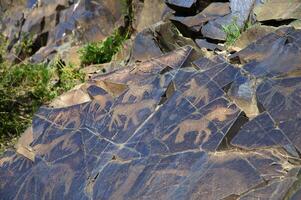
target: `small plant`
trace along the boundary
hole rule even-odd
[[[56,69],[59,79],[57,85],[56,84],[57,88],[61,91],[56,91],[59,93],[70,90],[71,89],[76,85],[79,83],[84,82],[84,78],[85,78],[84,74],[78,69],[76,68],[71,64],[66,65],[60,58],[57,58],[52,65],[54,69]]]
[[[245,31],[249,29],[254,26],[257,26],[253,24],[252,23],[250,20],[246,22],[244,26],[243,31]]]
[[[229,46],[234,44],[241,34],[241,31],[238,25],[237,24],[237,19],[233,19],[231,23],[228,25],[222,27],[224,32],[226,33],[226,45]]]
[[[0,63],[3,63],[4,61],[4,55],[6,54],[7,42],[6,38],[0,33]]]
[[[22,33],[22,39],[15,45],[14,50],[15,55],[19,57],[19,59],[23,60],[24,59],[32,55],[33,41],[33,36],[28,34]]]
[[[119,31],[115,31],[114,33],[103,41],[99,42],[94,42],[86,44],[83,48],[81,48],[79,52],[82,65],[99,64],[106,63],[111,61],[113,56],[120,50],[120,48],[125,40],[128,39],[128,34],[122,35]]]

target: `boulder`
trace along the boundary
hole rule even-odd
[[[184,36],[193,37],[200,35],[203,25],[207,23],[208,21],[213,20],[219,17],[224,16],[230,13],[230,10],[229,3],[212,3],[201,12],[198,14],[194,16],[186,17],[178,17],[176,16],[171,18],[171,19],[183,34]]]
[[[174,10],[179,13],[190,15],[195,13],[199,4],[198,0],[165,0],[165,2],[168,6]]]
[[[239,37],[233,46],[243,49],[249,45],[250,44],[258,40],[268,34],[276,30],[278,28],[274,27],[261,25],[257,24],[259,25],[254,25],[247,29],[245,30],[247,31],[242,32],[241,36]]]
[[[172,23],[168,22],[162,22],[162,21],[158,23],[143,30],[142,32],[138,33],[133,41],[133,47],[131,53],[130,63],[139,62],[147,60],[153,57],[159,56],[163,54],[174,50],[180,47],[187,45],[193,46],[198,50],[196,54],[200,56],[203,52],[199,49],[198,49],[196,45],[192,39],[181,36],[176,28]]]
[[[223,26],[227,26],[232,23],[235,23],[240,29],[244,28],[245,24],[249,18],[251,12],[255,2],[255,0],[230,0],[230,3],[231,13],[224,16],[221,16],[215,19],[211,20],[205,25],[202,28],[202,35],[207,38],[218,40],[223,40],[223,42],[226,38],[226,34],[223,29]]]
[[[141,32],[144,29],[162,20],[164,17],[166,9],[166,4],[161,0],[145,0],[142,2],[138,0],[136,0],[131,3],[134,7],[134,20],[133,25],[137,32]]]
[[[257,21],[268,21],[272,20],[279,21],[293,19],[300,19],[301,17],[301,2],[298,0],[288,0],[290,1],[282,0],[267,0],[265,1],[260,3],[255,6],[254,11]]]

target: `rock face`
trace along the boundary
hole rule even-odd
[[[158,22],[162,19],[164,18],[164,16],[166,9],[166,4],[161,0],[146,0],[142,1],[138,0],[131,1],[134,8],[134,28],[138,31],[136,32],[140,32],[144,29]]]
[[[218,18],[226,15],[230,13],[230,10],[229,3],[212,3],[200,13],[194,16],[188,17],[176,17],[172,18],[173,21],[177,23],[180,29],[183,33],[187,33],[184,35],[191,36],[192,36],[196,34],[200,34],[203,26],[204,25],[211,20],[214,20]]]
[[[238,198],[247,199],[255,195],[264,199],[270,197],[272,191],[274,199],[281,199],[287,196],[296,179],[300,166],[298,153],[301,149],[299,138],[300,127],[300,114],[298,90],[301,79],[288,73],[300,70],[299,66],[292,63],[292,67],[278,68],[279,54],[286,52],[285,56],[290,57],[290,63],[296,55],[294,46],[300,46],[297,38],[301,37],[301,32],[289,28],[267,36],[262,42],[266,41],[277,46],[271,55],[262,54],[255,57],[251,56],[257,45],[262,46],[259,40],[236,55],[247,63],[243,68],[254,76],[265,75],[266,79],[259,82],[255,92],[260,112],[255,118],[248,118],[242,109],[227,96],[229,85],[235,81],[238,86],[238,94],[248,94],[239,92],[243,87],[248,87],[244,82],[236,81],[239,77],[244,77],[242,70],[228,63],[221,56],[212,59],[200,58],[193,62],[194,68],[185,63],[191,62],[192,48],[187,45],[168,54],[104,75],[96,76],[78,92],[73,94],[78,103],[72,101],[72,106],[59,108],[41,108],[34,118],[32,128],[32,141],[19,145],[19,153],[7,152],[0,158],[1,195],[5,199],[19,198],[28,199],[55,199],[59,198],[70,199],[210,199]],[[83,101],[75,95],[86,96],[82,94],[88,94],[89,98]],[[257,64],[249,67],[255,59]]]
[[[273,32],[278,28],[274,27],[261,25],[256,25],[254,26],[249,28],[244,32],[241,35],[235,43],[234,46],[238,47],[242,49],[246,47],[250,44],[272,32]]]
[[[288,1],[282,0],[267,0],[262,3],[258,3],[255,8],[254,12],[258,21],[263,21],[274,20],[278,21],[292,19],[300,19],[301,17],[301,2],[298,0],[292,0]]]
[[[241,50],[228,57],[211,53],[209,56],[199,48],[213,50],[225,50],[225,47],[212,43],[212,39],[223,40],[215,29],[234,16],[238,17],[239,26],[243,26],[252,14],[255,6],[254,14],[261,19],[257,6],[261,7],[274,2],[282,5],[284,1],[242,1],[214,2],[208,6],[206,1],[184,1],[168,0],[166,4],[176,12],[172,12],[167,8],[161,9],[172,15],[171,22],[161,22],[148,27],[149,21],[157,21],[156,17],[149,20],[133,38],[129,45],[131,49],[127,56],[127,66],[114,66],[105,73],[98,73],[88,81],[56,99],[50,106],[41,108],[35,115],[31,127],[22,135],[14,151],[6,151],[0,158],[0,197],[5,200],[16,199],[150,199],[188,199],[221,200],[240,199],[244,200],[259,199],[300,199],[301,105],[300,91],[301,87],[301,31],[291,27],[251,27],[241,38]],[[90,27],[84,37],[90,37],[91,26],[95,27],[96,33],[103,33],[98,29],[102,25],[88,19],[94,14],[86,10],[107,8],[113,15],[96,15],[101,22],[116,26],[122,17],[118,12],[118,1],[79,1],[57,5],[50,1],[43,1],[41,5],[30,14],[34,20],[29,21],[21,15],[13,18],[25,19],[24,24],[15,26],[10,32],[20,29],[34,31],[38,34],[46,32],[49,39],[53,31],[75,26],[79,23],[83,27]],[[53,28],[37,26],[44,21],[51,24],[53,8],[60,10],[60,15],[69,19],[53,25]],[[144,8],[136,11],[150,14],[146,8],[153,8],[149,1],[145,0]],[[172,22],[176,25],[185,36],[180,36]],[[194,43],[194,34],[203,34]],[[290,1],[297,9],[298,1]],[[296,13],[286,19],[295,19]],[[77,8],[81,14],[76,18]],[[81,5],[88,2],[89,7]],[[30,3],[30,7],[37,4]]]
[[[14,48],[25,39],[25,36],[32,37],[33,43],[33,49],[32,54],[34,62],[39,62],[55,54],[62,49],[63,44],[69,46],[73,43],[80,42],[97,41],[101,40],[110,35],[116,28],[124,25],[123,5],[120,0],[90,1],[79,0],[75,1],[61,0],[50,0],[48,1],[29,1],[27,5],[30,7],[26,9],[26,5],[21,9],[19,9],[12,7],[7,11],[9,14],[3,18],[3,24],[15,24],[15,26],[9,26],[3,30],[4,35],[8,37],[10,44],[8,50],[13,52]],[[16,55],[18,56],[22,58],[22,55]]]

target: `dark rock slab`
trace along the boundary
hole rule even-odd
[[[151,58],[159,56],[165,53],[167,53],[184,46],[189,45],[198,50],[194,52],[198,56],[202,56],[202,50],[198,49],[195,43],[192,39],[181,36],[178,32],[177,28],[170,22],[159,22],[154,25],[149,27],[138,33],[133,41],[132,49],[129,49],[130,53],[131,53],[129,63],[130,64],[137,62],[145,61]]]
[[[168,6],[174,10],[179,13],[186,14],[190,15],[196,12],[198,5],[198,0],[165,0],[165,2]]]
[[[292,175],[292,176],[280,181],[274,181],[270,183],[264,188],[256,189],[251,191],[244,195],[239,198],[243,200],[255,199],[253,198],[266,199],[282,199],[287,198],[287,191],[293,186],[295,179],[295,174]]]
[[[201,70],[205,70],[204,73],[205,74],[218,84],[220,88],[224,89],[222,90],[227,90],[227,86],[231,83],[236,79],[236,77],[240,75],[240,69],[228,63],[224,58],[220,56],[216,56],[213,60],[210,60],[206,58],[202,58],[198,60],[194,61],[194,65],[196,65]]]
[[[259,85],[257,89],[256,94],[258,102],[262,108],[270,113],[270,114],[276,122],[286,121],[289,120],[299,118],[301,117],[301,108],[299,103],[301,99],[299,95],[300,90],[301,78],[297,77],[298,78],[287,78],[272,80],[268,80]]]
[[[301,80],[299,76],[296,78],[286,78],[273,80],[269,80],[264,82],[258,87],[257,92],[258,102],[262,108],[268,112],[282,132],[300,152],[301,148],[299,138],[300,122],[300,97],[299,93]]]
[[[243,49],[245,48],[252,43],[260,39],[270,33],[276,30],[276,28],[275,27],[260,25],[259,24],[257,25],[252,26],[242,33],[233,46]]]
[[[150,58],[159,56],[163,54],[162,50],[160,48],[159,44],[156,42],[155,37],[153,31],[149,28],[148,28],[137,34],[136,38],[135,36],[132,52],[132,61],[142,61],[150,59]]]
[[[179,0],[167,0],[166,3],[168,4],[182,8],[190,8],[195,4],[196,4],[197,1],[195,0],[185,0],[187,1]]]
[[[256,99],[256,91],[257,85],[256,80],[242,74],[243,73],[238,73],[228,90],[227,93],[230,99],[236,103],[245,113],[249,118],[253,118],[259,114],[259,111]]]
[[[285,134],[278,128],[276,124],[268,113],[264,112],[253,119],[249,122],[245,124],[233,139],[231,142],[232,145],[238,146],[242,148],[250,149],[263,148],[274,146],[283,146],[291,144],[289,140],[287,139],[287,135]]]
[[[274,106],[278,99],[272,95],[273,87],[284,88],[279,94],[286,95],[287,99],[299,100],[292,85],[298,86],[298,80],[274,79],[263,80],[257,90],[257,96],[266,111],[244,125],[246,119],[243,111],[226,93],[232,84],[240,86],[239,77],[243,77],[241,69],[230,64],[221,57],[192,59],[194,52],[190,46],[185,46],[167,54],[106,73],[98,75],[60,100],[59,107],[43,107],[36,113],[31,127],[19,141],[16,152],[8,151],[0,157],[0,194],[3,199],[154,199],[217,199],[248,198],[255,195],[263,197],[276,192],[275,197],[283,197],[294,185],[300,166],[298,153],[294,150],[295,146],[299,149],[297,122],[293,123],[291,106],[281,110]],[[289,120],[281,121],[274,112],[275,108],[282,117],[286,116]],[[233,149],[229,143],[241,148]],[[296,110],[301,110],[290,102]],[[75,99],[69,99],[72,94]]]
[[[287,176],[285,172],[278,173],[277,170],[283,170],[284,166],[276,165],[272,166],[271,164],[281,158],[281,155],[272,155],[272,152],[266,151],[262,151],[256,155],[250,152],[248,153],[238,153],[233,151],[233,152],[221,152],[210,156],[208,161],[202,169],[195,173],[183,182],[170,199],[176,198],[181,199],[217,199],[238,198],[243,193],[248,192],[250,188],[256,188],[258,185],[260,189],[266,189],[264,181],[273,179],[266,176],[264,176],[269,174],[281,177]],[[183,193],[188,195],[184,197]],[[268,195],[267,191],[265,195]],[[227,179],[224,178],[226,175]]]
[[[171,195],[181,195],[182,193],[173,192],[178,189],[178,185],[183,183],[192,173],[199,171],[207,160],[207,155],[203,152],[184,152],[178,154],[162,156],[161,155],[148,157],[130,161],[128,162],[114,161],[105,166],[103,170],[100,171],[97,179],[93,186],[94,191],[93,196],[94,199],[134,199],[138,198],[151,199],[172,199]],[[112,186],[107,187],[107,183]],[[184,199],[186,195],[180,199]],[[124,176],[126,172],[128,175]]]
[[[296,72],[300,70],[300,52],[298,46],[300,46],[301,40],[299,39],[301,34],[300,30],[295,30],[291,28],[278,29],[275,33],[270,33],[257,41],[251,44],[246,48],[232,56],[231,59],[233,60],[237,60],[241,63],[247,64],[244,67],[244,69],[254,76],[257,77],[265,77],[263,76],[272,77],[282,75],[287,75]]]
[[[210,5],[197,15],[188,17],[175,17],[171,18],[171,19],[185,36],[195,36],[200,35],[202,27],[205,24],[209,21],[228,14],[231,12],[230,9],[229,3],[211,3]]]
[[[231,0],[230,3],[231,13],[228,14],[209,21],[207,24],[202,27],[202,35],[207,38],[215,39],[216,40],[223,40],[223,42],[226,38],[226,34],[223,29],[223,26],[226,26],[232,23],[235,23],[238,27],[243,28],[245,24],[248,19],[254,4],[254,0]]]
[[[280,122],[279,126],[283,131],[287,137],[291,140],[294,145],[295,145],[299,152],[301,151],[300,135],[301,121],[300,119],[296,117],[296,119],[287,120],[287,121]]]

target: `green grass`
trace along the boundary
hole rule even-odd
[[[7,43],[8,43],[4,36],[0,33],[0,63],[3,63],[4,61],[4,56],[6,52]]]
[[[18,62],[19,62],[28,57],[32,55],[33,40],[33,36],[29,34],[23,33],[22,34],[22,40],[21,40],[15,45],[14,46],[14,53],[18,58],[19,59]]]
[[[41,105],[46,104],[56,97],[64,92],[69,90],[76,85],[84,81],[84,75],[79,72],[79,69],[74,68],[72,65],[66,65],[59,60],[50,65],[42,64],[37,64],[23,63],[11,66],[5,63],[0,64],[0,144],[0,153],[6,148],[13,145],[13,139],[18,137],[31,123],[32,116],[38,109]]]
[[[128,40],[128,34],[123,35],[118,32],[120,31],[115,31],[111,36],[107,37],[104,41],[96,42],[89,43],[87,44],[79,50],[80,56],[80,58],[82,65],[99,64],[110,62],[115,54],[119,51],[123,43],[127,38]]]
[[[237,24],[237,20],[235,19],[233,19],[231,23],[228,25],[222,27],[224,32],[226,33],[226,45],[229,46],[233,45],[240,36],[241,35],[241,31],[238,25]]]

